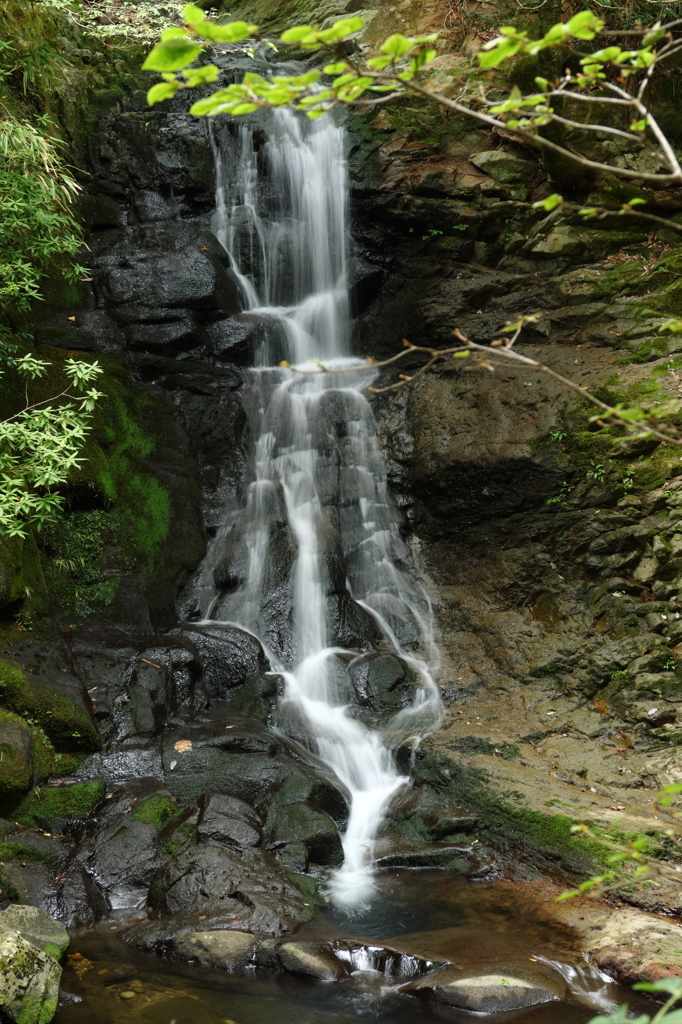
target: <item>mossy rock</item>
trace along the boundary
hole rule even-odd
[[[15,820],[26,826],[51,830],[52,821],[57,818],[81,818],[87,816],[105,795],[105,784],[99,780],[85,783],[79,783],[69,786],[37,789],[28,794],[13,810]]]
[[[0,802],[3,806],[17,799],[30,788],[33,777],[33,740],[31,728],[20,716],[4,710],[0,710]]]
[[[55,864],[58,859],[56,854],[47,854],[33,847],[17,842],[4,842],[0,844],[0,864],[15,863]]]
[[[336,866],[343,861],[343,853],[340,838],[336,824],[328,815],[313,808],[304,802],[292,803],[274,800],[269,809],[267,823],[267,844],[270,849],[276,850],[286,845],[302,843],[306,848],[311,861],[320,864]]]
[[[131,813],[131,820],[154,825],[159,832],[175,818],[182,813],[182,809],[169,797],[159,794],[155,794],[136,804]]]
[[[41,728],[54,747],[74,751],[93,751],[99,749],[101,742],[99,735],[85,708],[76,704],[65,695],[46,685],[39,685],[27,680],[20,668],[5,661],[0,661],[0,704]]]

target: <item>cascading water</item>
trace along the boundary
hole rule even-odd
[[[372,413],[361,391],[371,380],[372,369],[349,356],[349,316],[346,263],[347,191],[342,129],[328,118],[311,124],[286,111],[275,114],[268,139],[260,151],[249,128],[214,138],[218,188],[214,230],[228,252],[243,293],[246,312],[260,330],[245,403],[250,435],[251,478],[240,507],[230,512],[210,547],[202,572],[202,611],[205,621],[234,623],[258,636],[286,689],[280,708],[285,730],[331,768],[345,788],[351,807],[343,842],[344,863],[331,877],[328,888],[334,901],[348,908],[362,906],[371,894],[374,838],[392,796],[410,781],[397,770],[393,750],[410,739],[415,742],[439,721],[441,704],[431,675],[436,653],[431,637],[429,601],[410,570],[410,552],[400,534],[398,513],[389,496]],[[353,682],[354,674],[383,652],[398,659],[414,683],[414,699],[379,730],[358,720]],[[311,372],[316,366],[305,361],[319,358],[333,373],[300,372],[277,365],[282,359]]]

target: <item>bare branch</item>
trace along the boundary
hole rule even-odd
[[[659,174],[628,169],[588,159],[545,138],[523,129],[509,126],[502,120],[473,109],[439,94],[432,92],[412,80],[405,83],[408,89],[433,100],[441,105],[475,118],[480,121],[519,136],[542,148],[547,149],[573,161],[586,168],[607,172],[619,177],[640,180],[660,184],[682,184],[682,171],[667,141],[665,147],[672,155],[672,165],[675,169],[671,174]],[[637,101],[628,101],[628,105],[635,105]]]
[[[350,367],[328,368],[319,363],[315,369],[306,369],[283,363],[282,366],[302,375],[322,373],[345,373],[370,369],[381,369],[415,353],[424,353],[430,357],[412,376],[401,375],[399,382],[380,388],[368,386],[367,390],[379,394],[399,389],[418,379],[436,363],[448,357],[456,357],[457,353],[472,352],[480,353],[487,358],[497,357],[545,374],[604,412],[606,416],[624,425],[630,430],[638,428],[661,441],[682,447],[682,438],[675,427],[676,434],[665,433],[649,423],[639,425],[623,415],[618,409],[599,399],[587,389],[552,369],[540,361],[524,355],[511,348],[518,338],[525,323],[533,319],[528,317],[520,319],[511,338],[498,339],[490,345],[482,345],[471,341],[457,328],[453,332],[462,344],[444,349],[437,349],[426,346],[415,346],[404,340],[404,350],[381,362],[368,357],[365,363]],[[486,367],[493,369],[486,361]]]

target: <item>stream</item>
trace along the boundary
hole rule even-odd
[[[399,984],[372,970],[359,971],[345,982],[332,984],[254,969],[232,975],[136,953],[118,940],[117,933],[126,918],[115,916],[74,940],[70,949],[85,960],[71,960],[62,980],[64,990],[81,1001],[67,1003],[57,1016],[61,1024],[84,1024],[96,1019],[101,1024],[191,1024],[320,1024],[336,1024],[353,1019],[390,1024],[422,1024],[443,1019],[458,1024],[484,1019],[492,1024],[586,1024],[596,1013],[610,1012],[626,1000],[637,1013],[652,1005],[610,981],[605,975],[571,955],[566,935],[553,927],[536,922],[534,900],[506,885],[469,883],[441,871],[405,871],[383,872],[377,879],[377,897],[370,910],[353,919],[333,908],[297,932],[296,939],[338,939],[348,935],[363,942],[383,940],[405,949],[416,943],[436,957],[450,955],[464,971],[543,963],[567,982],[566,999],[515,1012],[480,1016],[399,993]]]

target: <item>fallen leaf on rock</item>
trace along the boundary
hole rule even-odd
[[[98,976],[101,976],[107,974],[109,969],[103,969],[99,971],[98,972]]]
[[[176,760],[172,760],[170,763],[170,769],[172,770],[176,767],[177,763],[177,761]]]
[[[192,741],[188,740],[178,740],[174,745],[174,749],[179,752],[186,752],[192,750]]]

